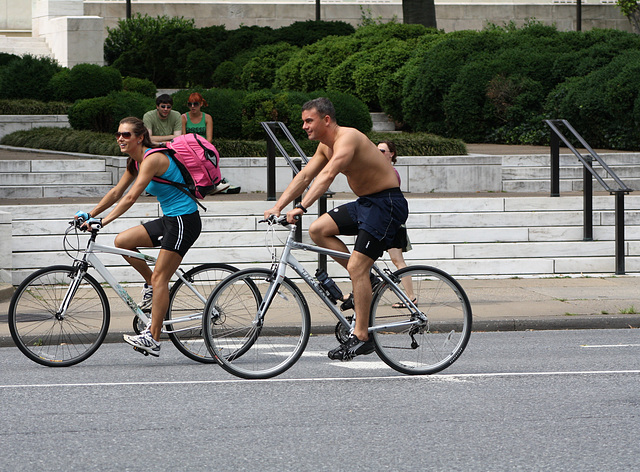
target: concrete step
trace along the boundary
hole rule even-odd
[[[8,53],[18,55],[30,54],[37,56],[51,56],[51,51],[46,42],[43,38],[25,37],[12,37],[0,35],[0,52]]]
[[[434,265],[458,276],[495,276],[556,275],[578,273],[615,273],[614,197],[597,195],[593,200],[594,241],[583,241],[582,197],[528,197],[508,196],[457,198],[409,197],[410,213],[407,225],[413,249],[405,254],[406,263]],[[203,233],[183,261],[187,266],[212,261],[224,262],[240,267],[269,266],[272,258],[265,246],[265,226],[258,223],[263,212],[273,204],[259,197],[254,200],[208,202],[213,210],[203,214]],[[11,214],[11,270],[12,283],[17,283],[34,270],[54,263],[67,264],[72,262],[62,247],[62,235],[70,218],[79,208],[78,204],[28,205],[0,205],[0,211]],[[625,250],[627,272],[640,271],[640,196],[628,196],[625,200]],[[100,236],[100,243],[110,245],[119,232],[160,215],[159,205],[150,199],[133,206],[127,213],[104,229]],[[117,256],[105,255],[102,259],[122,281],[139,282],[138,275]],[[302,252],[296,255],[311,272],[317,260],[315,254]],[[346,277],[346,272],[333,261],[329,261],[329,273],[338,279]],[[278,230],[275,236],[275,246],[280,248],[286,234],[286,230]],[[310,242],[306,230],[313,218],[303,220],[304,240]],[[328,203],[330,209],[347,201],[333,198]],[[83,247],[86,243],[86,234],[73,243]],[[393,267],[386,254],[382,263]],[[345,237],[345,243],[352,245],[354,237]],[[318,212],[314,204],[309,213]],[[153,248],[149,254],[158,254]]]
[[[370,113],[373,127],[373,131],[395,131],[395,124],[389,117],[389,116],[384,113],[380,112],[374,112]]]

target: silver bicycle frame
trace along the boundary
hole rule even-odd
[[[291,254],[291,250],[303,250],[326,255],[334,258],[349,259],[350,254],[299,242],[294,239],[296,225],[290,225],[287,239],[280,258],[274,271],[275,277],[266,293],[257,315],[258,319],[262,319],[266,313],[270,304],[286,274],[286,266],[291,267],[321,299],[342,325],[350,329],[355,326],[355,316],[352,322],[348,321],[326,295],[315,278],[313,278],[297,259]],[[374,328],[369,328],[370,332],[389,328],[414,325],[426,320],[426,316],[418,310],[417,306],[397,286],[395,282],[374,263],[372,268],[388,285],[393,292],[404,302],[420,320],[391,323],[384,325],[378,325]]]
[[[157,259],[152,256],[138,252],[114,247],[97,244],[91,239],[84,254],[83,260],[93,267],[131,310],[137,316],[146,324],[150,323],[150,318],[139,308],[137,304],[129,294],[115,278],[98,257],[96,253],[113,254],[130,257],[148,262],[155,263]],[[63,300],[58,316],[63,318],[70,302],[74,295],[82,277],[76,277],[74,281],[70,286]],[[173,319],[169,321],[163,319],[163,328],[167,324],[175,324],[200,319],[202,318],[202,312],[189,315]],[[203,311],[206,300],[182,274],[182,270],[178,269],[174,274],[201,299],[203,306]],[[172,333],[190,329],[192,328],[186,328],[182,330],[177,329],[170,331],[162,330],[163,333]]]

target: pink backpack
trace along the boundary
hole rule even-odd
[[[145,152],[144,158],[155,152],[164,152],[174,159],[185,181],[185,184],[174,182],[157,177],[153,177],[154,181],[173,185],[189,195],[200,206],[206,211],[205,207],[195,199],[202,199],[208,194],[214,191],[221,180],[221,172],[219,166],[219,154],[214,145],[195,133],[191,133],[177,136],[164,147],[152,148]]]

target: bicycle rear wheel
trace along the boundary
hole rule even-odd
[[[85,273],[63,317],[60,313],[61,305],[77,271],[72,266],[53,266],[37,271],[25,279],[13,295],[8,312],[8,319],[11,335],[17,347],[30,359],[45,366],[58,367],[70,366],[85,360],[95,352],[104,340],[108,330],[110,319],[110,309],[105,292],[94,278]]]
[[[426,266],[410,266],[397,271],[393,275],[404,282],[397,285],[403,290],[407,282],[411,280],[419,313],[413,313],[410,307],[398,307],[402,302],[386,283],[376,291],[372,303],[370,325],[379,357],[391,367],[400,372],[417,375],[437,373],[450,365],[461,355],[467,344],[471,333],[472,321],[471,307],[465,292],[455,279],[441,270]]]
[[[202,316],[207,299],[221,280],[239,269],[226,264],[212,263],[196,266],[184,274],[185,278],[198,293],[198,295],[180,279],[175,282],[170,291],[170,301],[168,310],[165,316],[167,322],[174,321],[171,324],[167,323],[165,327],[171,340],[178,350],[188,357],[196,361],[204,363],[215,363],[204,342],[202,332]]]
[[[272,271],[265,269],[248,269],[236,273],[219,284],[207,301],[203,323],[204,338],[210,352],[224,369],[230,373],[239,377],[249,379],[261,379],[273,377],[284,372],[294,364],[302,354],[308,341],[310,330],[310,316],[307,302],[297,286],[287,278],[284,278],[270,304],[263,320],[257,320],[257,313],[272,283]]]

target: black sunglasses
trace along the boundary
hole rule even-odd
[[[121,132],[117,131],[119,132],[115,132],[115,135],[116,139],[120,138],[121,136],[125,139],[130,139],[132,135],[132,133],[130,132]]]
[[[172,107],[172,105],[167,105],[169,104],[165,105],[164,104],[159,106],[161,107],[159,108],[166,109],[171,109]]]
[[[200,102],[187,102],[187,105],[190,107],[194,107],[200,105]]]

